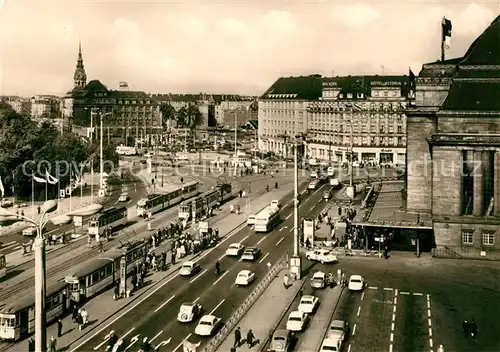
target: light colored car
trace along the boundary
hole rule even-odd
[[[201,268],[199,264],[193,261],[188,261],[183,263],[179,271],[179,274],[182,276],[191,276],[195,274],[201,270]]]
[[[325,249],[313,249],[315,250],[307,251],[306,254],[306,258],[311,261],[318,261],[322,264],[329,263],[334,263],[338,262],[338,258],[330,251]]]
[[[22,231],[22,235],[24,236],[31,237],[35,237],[37,235],[37,231],[35,227],[31,227],[27,228]]]
[[[323,193],[323,199],[328,200],[332,197],[332,190],[330,189],[326,190]]]
[[[226,251],[226,255],[229,256],[239,256],[244,252],[245,248],[245,247],[243,244],[239,243],[234,243],[230,245]]]
[[[200,304],[190,303],[183,303],[180,308],[179,311],[177,318],[178,321],[184,323],[192,322],[194,320],[202,313],[203,309],[201,305]]]
[[[204,315],[200,320],[198,324],[195,329],[195,334],[201,336],[210,336],[214,335],[216,331],[222,326],[221,319],[213,315]]]
[[[247,225],[252,226],[250,225],[255,225],[255,221],[256,217],[255,215],[249,215],[248,219],[247,220]]]
[[[122,193],[119,198],[118,201],[121,202],[127,202],[129,200],[129,196],[128,193]]]
[[[360,275],[351,275],[349,279],[348,285],[348,289],[351,291],[361,291],[363,290],[365,285],[364,280]]]
[[[272,200],[271,202],[271,206],[274,206],[278,208],[281,208],[282,206],[281,202],[278,200]]]
[[[342,341],[339,340],[334,338],[327,338],[323,340],[320,350],[318,351],[321,352],[337,352],[341,351],[342,345]]]
[[[311,171],[310,178],[312,178],[317,179],[318,177],[318,172],[314,171],[312,173]]]
[[[308,314],[310,314],[316,311],[316,310],[319,305],[319,298],[312,295],[304,295],[301,299],[298,307],[298,311]]]
[[[252,283],[255,279],[255,273],[254,273],[249,270],[243,270],[238,273],[238,274],[235,281],[235,285],[240,286],[246,286]]]
[[[291,312],[288,318],[286,325],[286,329],[290,331],[296,332],[303,331],[307,323],[308,319],[308,315],[305,313],[298,311],[294,311],[292,312]]]
[[[316,180],[312,181],[308,184],[308,190],[316,190],[318,188],[319,182]]]
[[[271,352],[287,352],[291,350],[292,342],[294,338],[291,332],[287,330],[283,329],[277,329],[274,333],[271,339],[270,348],[266,351]]]
[[[327,332],[327,338],[330,339],[334,339],[338,340],[345,341],[346,336],[348,336],[349,327],[347,322],[342,320],[333,320],[330,324],[330,326]]]
[[[311,279],[311,283],[310,283],[312,287],[318,289],[325,288],[326,284],[326,274],[323,272],[319,271],[315,273],[314,273],[312,278]]]
[[[241,259],[244,260],[252,261],[257,259],[261,256],[261,252],[260,248],[256,247],[249,247],[247,248],[246,248],[242,255]]]

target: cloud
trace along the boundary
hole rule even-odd
[[[246,35],[248,30],[248,27],[246,23],[242,21],[235,18],[223,18],[217,23],[217,27],[221,33],[228,35],[234,36],[236,37]]]
[[[351,28],[365,26],[369,25],[380,18],[380,14],[372,7],[368,5],[362,4],[353,4],[355,5],[341,6],[337,6],[332,10],[333,18],[339,23],[343,25]]]
[[[495,13],[491,10],[475,3],[470,3],[460,14],[456,19],[457,20],[453,19],[453,31],[452,35],[455,34],[459,36],[477,36],[481,34],[488,25],[492,22],[495,17]]]
[[[206,23],[201,20],[196,18],[190,17],[181,17],[177,19],[176,24],[183,34],[187,35],[193,38],[197,38],[202,37],[204,33],[206,28]]]
[[[262,22],[264,29],[270,33],[268,34],[282,35],[286,35],[293,34],[297,28],[298,24],[294,17],[289,12],[280,10],[271,10],[262,16]]]

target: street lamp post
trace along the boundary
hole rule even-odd
[[[41,206],[41,217],[38,222],[25,216],[8,211],[4,208],[0,208],[0,220],[19,220],[29,222],[35,226],[37,233],[34,243],[35,251],[35,352],[44,352],[47,350],[46,317],[46,311],[45,307],[46,301],[46,262],[45,239],[43,235],[43,228],[50,222],[57,225],[68,223],[72,220],[72,216],[81,215],[85,216],[94,214],[102,209],[102,205],[96,204],[88,207],[81,211],[51,218],[47,218],[48,214],[54,212],[57,208],[58,204],[56,200],[48,200]]]
[[[350,170],[349,185],[346,190],[347,196],[352,200],[355,196],[354,178],[353,171],[353,127],[352,122],[354,111],[360,111],[363,109],[359,105],[355,104],[347,104],[346,106],[350,111],[349,126],[350,124],[350,149],[349,154],[350,152],[349,168]]]
[[[234,148],[235,152],[234,161],[234,175],[236,178],[237,174],[237,160],[238,156],[237,147],[237,114],[235,110],[233,110],[234,118]]]
[[[299,141],[302,145],[302,140],[303,136],[299,135],[295,137],[294,145],[294,233],[294,238],[293,255],[290,260],[290,268],[291,272],[295,277],[297,279],[301,279],[302,273],[302,262],[299,250],[300,241],[299,220],[299,200],[298,177],[298,151]]]

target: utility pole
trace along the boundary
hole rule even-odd
[[[100,188],[102,191],[100,192],[104,192],[103,183],[104,164],[103,157],[103,116],[101,112],[99,113],[100,119]]]
[[[234,125],[235,123],[234,132],[234,146],[235,154],[234,165],[235,163],[234,172],[234,176],[237,176],[237,160],[238,156],[237,149],[237,115],[233,109],[234,117]]]
[[[292,274],[295,275],[296,279],[301,279],[302,273],[302,263],[300,254],[299,249],[300,240],[299,221],[299,200],[298,177],[298,143],[297,139],[302,138],[302,136],[296,136],[294,143],[294,233],[294,239],[293,256],[291,257],[290,268]],[[299,141],[302,143],[302,140]]]

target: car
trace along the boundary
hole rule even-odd
[[[200,265],[196,262],[192,261],[187,261],[182,264],[182,265],[178,273],[182,276],[191,276],[195,274],[201,270],[201,269]]]
[[[261,256],[261,252],[260,248],[256,247],[249,247],[244,250],[241,260],[246,260],[251,261],[255,260]]]
[[[311,171],[310,178],[313,179],[317,179],[318,177],[318,172],[314,171],[312,173]]]
[[[268,352],[286,352],[291,351],[294,344],[295,337],[293,336],[292,332],[284,329],[277,329],[274,333],[271,338],[270,345]]]
[[[338,258],[330,251],[325,249],[313,249],[315,250],[308,251],[306,252],[306,256],[307,260],[314,261],[318,261],[322,264],[329,263],[334,263],[338,262]]]
[[[289,316],[286,325],[286,329],[290,331],[297,332],[303,331],[307,323],[308,319],[308,315],[305,313],[298,311],[292,311]]]
[[[248,219],[247,220],[247,225],[252,226],[250,225],[255,225],[255,221],[256,217],[255,215],[249,215]]]
[[[314,273],[312,278],[311,279],[311,283],[310,283],[313,288],[322,289],[320,288],[325,288],[326,284],[326,274],[323,272],[319,271],[315,273]]]
[[[274,206],[278,208],[281,208],[282,206],[281,202],[278,200],[272,200],[271,202],[271,206]]]
[[[333,190],[329,189],[323,192],[323,199],[328,200],[332,197],[332,191]]]
[[[243,270],[238,273],[238,274],[235,281],[235,285],[240,286],[246,286],[252,283],[255,279],[255,273],[254,273],[249,270]]]
[[[177,321],[184,323],[192,322],[194,320],[202,313],[203,309],[202,305],[194,303],[183,303],[180,307],[179,312],[177,316]]]
[[[119,198],[118,201],[121,202],[127,202],[129,200],[129,196],[128,193],[122,193]]]
[[[348,335],[349,328],[347,322],[342,320],[333,320],[330,324],[330,326],[327,332],[327,338],[340,340],[344,341]]]
[[[365,285],[364,280],[360,275],[351,275],[349,279],[348,285],[348,289],[351,291],[361,291],[363,290]]]
[[[219,318],[213,315],[204,315],[200,320],[197,325],[195,329],[195,334],[201,336],[210,336],[214,335],[217,330],[222,326],[222,323],[221,318]]]
[[[320,352],[337,352],[341,351],[342,345],[342,341],[334,338],[328,338],[327,336],[327,338],[323,340],[321,347],[319,351]]]
[[[36,227],[28,227],[22,231],[22,235],[24,236],[31,237],[35,237],[37,235],[37,231]]]
[[[244,252],[245,248],[245,246],[240,243],[234,243],[230,245],[226,251],[226,256],[239,256]]]
[[[312,181],[308,184],[308,190],[316,190],[319,184],[320,183],[316,180]]]
[[[319,305],[319,298],[312,295],[303,295],[301,299],[298,307],[298,311],[308,314],[315,312],[316,310]]]

